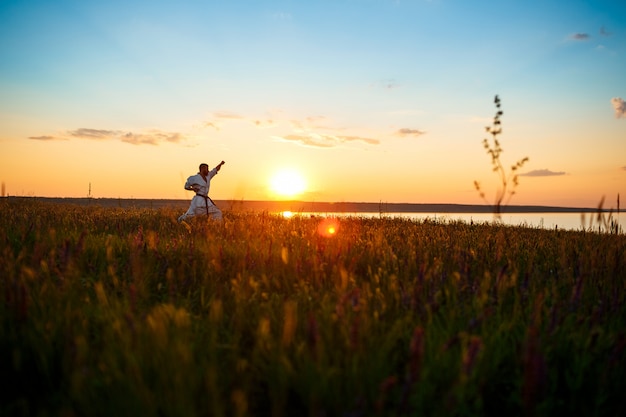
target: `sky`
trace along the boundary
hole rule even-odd
[[[515,191],[507,203],[571,207],[596,207],[605,197],[604,208],[616,208],[619,194],[626,199],[626,5],[623,0],[518,0],[486,1],[460,0],[412,0],[136,1],[0,0],[0,178],[3,196],[188,199],[193,196],[182,188],[187,177],[196,174],[202,161],[213,167],[223,160],[225,164],[211,183],[212,199],[353,202],[493,204],[502,183],[483,144],[496,113],[495,95],[501,99],[500,159],[508,176],[517,162],[529,158],[517,171],[517,188],[509,176],[506,191]],[[474,184],[478,182],[485,197],[481,197]]]

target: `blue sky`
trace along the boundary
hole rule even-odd
[[[205,158],[212,166],[223,159],[228,162],[212,190],[218,198],[256,199],[279,198],[268,190],[269,179],[277,170],[288,169],[307,180],[307,191],[298,198],[322,201],[364,201],[481,203],[472,184],[476,179],[491,191],[498,187],[481,143],[494,112],[493,97],[499,93],[504,110],[502,143],[507,166],[528,155],[514,203],[579,206],[593,206],[603,197],[626,192],[626,1],[426,1],[341,0],[335,1],[143,1],[0,1],[0,143],[0,177],[8,194],[82,196],[91,182],[98,197],[186,198],[180,179],[194,173]],[[34,163],[49,175],[46,188],[32,175]]]

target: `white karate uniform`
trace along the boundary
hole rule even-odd
[[[179,222],[195,216],[204,215],[208,215],[217,220],[222,220],[222,213],[220,209],[212,203],[208,196],[211,178],[215,176],[218,172],[216,167],[208,172],[207,178],[206,182],[200,173],[189,177],[186,182],[184,188],[190,191],[195,184],[198,190],[192,200],[189,208],[186,213],[185,213],[178,218]]]

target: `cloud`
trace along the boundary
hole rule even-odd
[[[395,89],[401,86],[397,83],[395,79],[384,79],[379,81],[378,81],[371,84],[371,87],[375,88],[379,88],[389,90]]]
[[[301,120],[295,120],[293,119],[289,121],[292,127],[297,130],[328,130],[335,131],[346,130],[343,128],[331,127],[332,123],[333,122],[324,116],[309,116]]]
[[[336,147],[348,142],[359,141],[373,145],[379,145],[380,140],[357,136],[339,136],[307,132],[300,134],[293,134],[285,136],[275,136],[276,139],[288,142],[293,142],[305,146],[321,148],[329,148]]]
[[[68,131],[56,136],[32,136],[28,139],[44,141],[76,139],[97,140],[101,141],[108,140],[116,140],[135,145],[158,145],[162,143],[180,143],[188,139],[184,134],[177,132],[165,132],[157,130],[152,130],[142,133],[125,132],[118,130],[109,130],[86,128],[80,128]]]
[[[426,132],[421,130],[408,128],[400,128],[396,133],[396,135],[405,137],[408,136],[412,136],[417,137],[422,135],[426,133]]]
[[[310,116],[300,119],[290,119],[289,123],[292,129],[292,133],[279,136],[271,136],[275,139],[286,142],[295,143],[303,146],[321,148],[329,148],[341,146],[351,142],[361,142],[370,145],[380,145],[380,140],[369,137],[351,134],[350,128],[343,127],[335,125],[332,120],[322,115]]]
[[[219,131],[220,129],[219,125],[214,122],[206,122],[202,125],[205,127],[210,127],[214,128],[214,129]]]
[[[295,142],[305,146],[308,146],[324,148],[329,148],[337,145],[322,135],[314,135],[310,134],[300,135],[293,134],[285,136],[275,137],[278,139],[289,142]]]
[[[607,37],[612,36],[612,33],[607,30],[606,29],[604,26],[602,26],[599,31],[600,35]]]
[[[28,139],[35,140],[44,141],[63,140],[67,140],[67,139],[62,137],[48,136],[30,136],[32,137],[28,137]]]
[[[276,126],[277,124],[274,120],[270,119],[262,120],[258,119],[253,122],[256,127],[261,128],[270,128]]]
[[[569,38],[576,41],[585,41],[590,39],[590,35],[586,33],[577,33],[570,35],[570,37]]]
[[[121,137],[121,141],[127,143],[135,145],[148,144],[152,145],[156,145],[157,143],[154,137],[147,135],[134,134],[129,132],[125,134]]]
[[[394,89],[399,87],[399,85],[395,80],[391,79],[392,80],[383,80],[381,83],[382,87],[389,90]]]
[[[135,145],[149,144],[150,145],[157,145],[163,142],[175,143],[179,143],[185,139],[184,136],[179,133],[166,133],[157,131],[153,131],[146,134],[135,134],[130,132],[125,134],[120,138],[122,142],[129,143]]]
[[[355,141],[361,141],[369,144],[376,145],[380,144],[380,141],[376,139],[367,138],[358,136],[337,136],[342,142]]]
[[[213,113],[213,116],[218,119],[230,119],[230,120],[234,119],[238,120],[239,119],[243,119],[244,117],[238,114],[232,112],[226,111],[219,111]]]
[[[271,18],[278,20],[290,20],[292,19],[292,15],[288,12],[275,12],[270,14]]]
[[[272,118],[260,118],[246,117],[239,114],[227,111],[220,111],[212,113],[212,119],[202,122],[202,126],[206,128],[212,128],[218,131],[220,131],[225,124],[231,122],[238,122],[251,123],[258,128],[269,128],[274,127],[278,124],[277,121]]]
[[[236,113],[228,111],[218,111],[212,113],[212,117],[208,120],[202,123],[202,127],[209,127],[213,128],[218,131],[221,129],[223,122],[244,120],[244,117]]]
[[[72,131],[68,131],[68,134],[73,137],[81,138],[85,139],[106,140],[119,136],[120,132],[119,131],[105,130],[94,129],[84,128],[80,128]]]
[[[615,97],[611,99],[611,103],[614,109],[616,118],[622,118],[622,117],[626,118],[626,103],[622,98],[618,97]]]
[[[542,177],[553,176],[557,176],[568,175],[564,172],[557,172],[546,169],[542,169],[538,170],[535,170],[527,172],[528,173],[519,174],[520,176],[533,177]]]
[[[626,166],[622,166],[624,167],[621,167],[621,171],[622,170],[626,171]]]

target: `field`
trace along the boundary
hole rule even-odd
[[[496,416],[626,416],[626,234],[617,234],[547,230],[492,225],[387,219],[296,217],[288,219],[264,213],[225,212],[224,222],[194,221],[188,227],[175,221],[181,210],[85,206],[0,200],[0,367],[1,373],[0,416],[60,415],[65,416]]]

